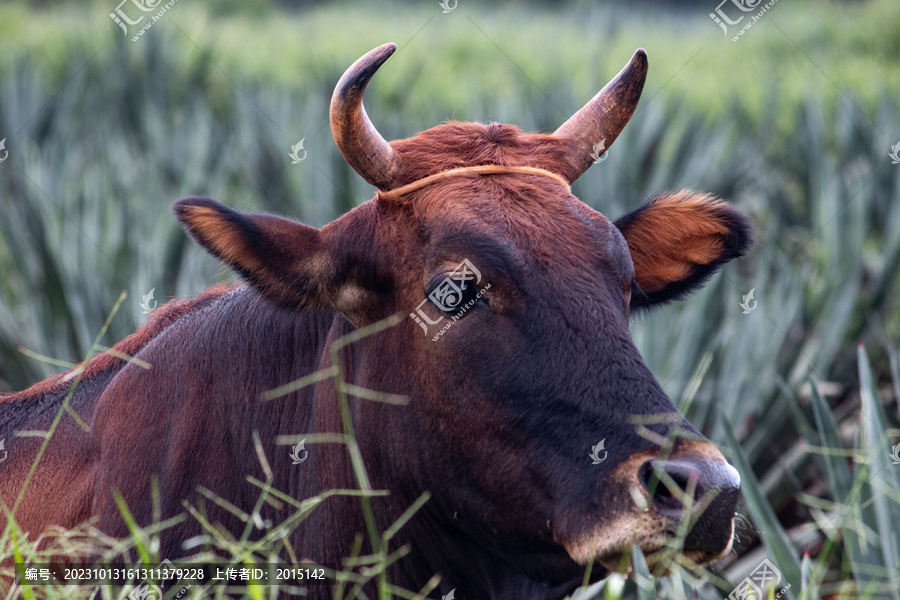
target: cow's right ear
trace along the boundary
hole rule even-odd
[[[661,195],[639,209],[617,219],[614,223],[623,235],[629,247],[635,272],[635,280],[642,294],[632,294],[631,307],[636,309],[657,305],[680,298],[697,289],[726,262],[744,254],[752,243],[750,220],[735,208],[709,195],[683,190]]]
[[[241,275],[265,296],[278,303],[292,307],[311,308],[330,306],[342,312],[357,324],[366,308],[362,304],[365,294],[343,288],[353,286],[351,272],[356,270],[339,263],[343,259],[332,256],[321,231],[286,218],[268,214],[239,212],[207,198],[186,198],[175,202],[174,209],[177,217],[194,240]],[[337,282],[340,274],[344,283]]]

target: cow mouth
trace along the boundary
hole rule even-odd
[[[679,567],[694,570],[702,566],[722,559],[732,550],[734,534],[734,520],[732,519],[726,544],[719,552],[706,549],[691,548],[673,534],[647,542],[637,544],[645,558],[648,570],[656,576],[667,576]],[[632,550],[630,545],[624,544],[615,549],[599,549],[586,561],[584,553],[575,549],[569,550],[570,556],[581,564],[593,560],[609,572],[617,572],[630,577],[633,573]]]
[[[682,452],[661,462],[651,451],[632,455],[616,467],[607,479],[605,488],[590,508],[590,529],[578,528],[577,517],[559,529],[557,539],[578,564],[597,562],[610,572],[630,573],[632,548],[637,546],[645,556],[649,569],[655,574],[667,574],[679,566],[694,570],[703,565],[720,559],[730,552],[733,544],[735,509],[740,496],[740,479],[738,474],[711,445],[691,443],[682,445]],[[671,481],[664,489],[651,475],[664,470]],[[577,513],[583,520],[586,516],[582,510]]]

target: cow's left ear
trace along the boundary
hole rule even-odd
[[[727,261],[743,255],[752,243],[751,223],[744,214],[725,203],[709,195],[683,190],[679,192],[660,195],[639,209],[619,218],[614,222],[625,238],[630,250],[635,270],[635,279],[643,294],[632,294],[632,308],[650,306],[678,299],[697,289]]]
[[[198,243],[241,275],[267,298],[289,307],[309,309],[328,306],[338,309],[357,325],[367,315],[366,295],[352,275],[359,270],[343,263],[349,262],[345,252],[333,252],[327,236],[321,230],[275,215],[239,212],[207,198],[187,198],[175,202],[174,207],[177,218]]]

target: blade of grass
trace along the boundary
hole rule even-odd
[[[17,527],[14,527],[11,531],[11,539],[13,546],[16,565],[20,565],[24,564],[24,560],[18,541],[18,536],[16,535]],[[28,581],[23,578],[20,584],[25,600],[34,600],[35,596],[34,592]]]
[[[896,570],[900,556],[900,541],[897,536],[890,533],[900,530],[900,506],[883,493],[877,492],[882,485],[900,491],[900,481],[888,462],[890,445],[885,426],[886,419],[878,397],[867,354],[861,342],[858,347],[858,360],[861,406],[860,443],[861,449],[867,452],[869,470],[868,491],[871,513],[867,510],[863,512],[864,518],[868,513],[875,517],[868,524],[878,533],[878,548],[880,556],[880,566],[884,571],[884,579],[894,600],[900,600],[900,581],[896,575]]]
[[[801,569],[792,544],[763,493],[747,457],[735,437],[730,422],[723,414],[722,418],[727,440],[731,449],[732,459],[742,478],[742,492],[754,521],[758,528],[761,540],[772,555],[778,567],[782,572],[787,583],[799,590],[801,579]],[[788,596],[793,597],[789,589]]]
[[[382,539],[385,544],[391,540],[402,527],[406,525],[419,509],[424,506],[431,496],[430,492],[425,492],[411,505],[400,516],[382,535]]]
[[[651,600],[655,594],[652,575],[649,570],[647,562],[641,550],[637,545],[632,545],[632,563],[633,571],[632,575],[637,587],[637,596],[638,600]]]
[[[833,415],[827,402],[819,392],[815,382],[811,377],[809,381],[812,406],[820,445],[824,447],[834,449],[840,449],[841,445]],[[851,475],[845,459],[838,455],[825,455],[824,459],[826,470],[833,495],[837,502],[845,502],[849,496],[851,485]]]
[[[138,553],[142,562],[148,565],[151,563],[151,556],[144,539],[144,533],[138,525],[119,490],[113,490],[113,498],[128,529],[134,542],[134,546]]]

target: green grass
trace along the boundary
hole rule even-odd
[[[409,135],[454,113],[460,119],[516,121],[527,127],[555,127],[564,113],[575,109],[618,69],[638,46],[647,48],[652,63],[647,95],[681,98],[713,120],[739,105],[746,108],[757,124],[775,119],[785,128],[795,121],[794,110],[809,97],[824,98],[832,109],[835,99],[847,93],[873,118],[882,97],[900,90],[900,72],[895,68],[900,49],[900,8],[890,0],[854,3],[797,1],[777,3],[737,44],[730,41],[707,15],[713,9],[700,3],[678,10],[654,4],[642,10],[625,11],[588,2],[570,3],[564,11],[544,4],[461,2],[453,13],[442,15],[435,2],[336,2],[286,13],[267,8],[267,2],[248,2],[244,9],[222,11],[221,4],[179,1],[153,29],[165,29],[181,69],[210,54],[218,66],[209,81],[211,93],[228,96],[233,88],[222,73],[241,85],[283,89],[293,94],[295,103],[324,86],[328,91],[351,58],[389,40],[402,47],[369,96],[386,102],[385,115],[396,115],[395,105],[404,102],[406,131],[389,133]],[[73,63],[112,48],[113,39],[127,39],[107,16],[117,3],[95,0],[91,2],[61,2],[36,10],[24,2],[7,2],[0,9],[0,54],[9,63],[33,56],[55,83],[67,80]],[[140,75],[140,65],[132,65],[131,75]]]
[[[32,7],[19,2],[0,5],[0,132],[11,154],[0,172],[0,391],[21,389],[60,368],[21,353],[20,348],[70,362],[87,355],[123,289],[130,293],[101,343],[111,345],[145,320],[138,302],[152,287],[159,301],[196,294],[226,273],[216,262],[188,242],[169,212],[172,199],[193,194],[208,195],[234,207],[272,210],[320,226],[371,196],[371,190],[340,160],[327,127],[327,106],[334,83],[351,61],[376,44],[394,40],[402,46],[371,84],[366,108],[387,138],[411,135],[449,117],[510,122],[529,128],[553,129],[613,75],[639,45],[650,52],[650,78],[641,107],[604,162],[593,167],[573,188],[578,197],[611,217],[626,212],[658,190],[692,187],[719,194],[751,214],[757,225],[757,248],[687,301],[634,321],[632,334],[658,380],[695,425],[721,446],[745,478],[742,524],[734,553],[699,577],[684,570],[660,580],[640,576],[615,592],[615,580],[579,592],[579,599],[652,596],[722,598],[766,556],[791,580],[790,597],[841,596],[897,599],[885,576],[896,563],[900,468],[886,457],[900,434],[900,308],[897,278],[900,262],[900,171],[886,155],[900,137],[899,5],[888,0],[848,4],[781,1],[738,44],[729,42],[706,15],[714,7],[698,4],[679,11],[646,8],[627,12],[578,4],[550,10],[536,6],[487,8],[462,0],[456,12],[442,16],[436,3],[328,5],[281,15],[262,1],[220,12],[197,2],[181,1],[138,44],[123,40],[108,18],[109,2]],[[153,532],[137,533],[129,541],[101,540],[119,554],[152,543]],[[59,534],[59,545],[74,552],[98,534],[87,529]],[[33,540],[6,538],[0,548],[0,561],[14,552],[33,553]],[[212,538],[210,543],[242,561],[250,547]],[[286,153],[302,137],[308,160],[291,166]],[[743,315],[738,302],[753,287],[757,309]],[[298,527],[315,502],[296,507]],[[278,546],[274,543],[254,556],[264,561]]]

